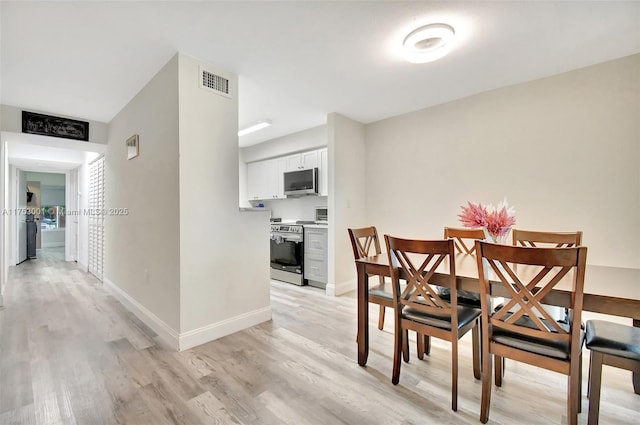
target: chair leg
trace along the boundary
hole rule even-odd
[[[580,355],[579,363],[578,384],[577,392],[578,404],[577,408],[578,413],[582,413],[582,377],[583,373],[582,368],[583,364],[582,359],[582,355]]]
[[[431,340],[429,335],[423,335],[423,342],[424,352],[426,355],[430,355],[431,346],[430,342]]]
[[[424,356],[424,341],[423,337],[420,333],[416,333],[417,349],[417,356],[419,360],[423,360]]]
[[[489,352],[489,349],[483,345],[482,356],[482,385],[481,402],[480,421],[483,423],[487,423],[489,416],[490,404],[492,385],[491,379],[492,371],[492,356]]]
[[[401,363],[401,359],[403,348],[405,344],[404,332],[401,327],[400,319],[396,316],[394,328],[394,355],[392,375],[392,384],[397,385],[399,381]]]
[[[452,356],[452,390],[452,410],[457,412],[458,376],[458,341],[457,336],[454,336],[452,343],[452,350],[451,348]]]
[[[591,377],[592,357],[590,356],[589,366],[588,371],[587,392],[587,398],[590,398],[591,379]]]
[[[498,388],[502,386],[502,377],[503,357],[495,356],[494,355],[495,369],[495,384]]]
[[[579,377],[579,372],[578,368],[580,364],[580,359],[571,361],[568,379],[567,416],[567,425],[578,425],[579,398],[579,388],[580,384]]]
[[[603,354],[598,352],[591,351],[591,355],[589,375],[589,398],[588,425],[598,425],[600,396],[601,388],[601,380],[602,368]]]
[[[479,334],[480,330],[480,326],[476,325],[472,330],[472,344],[473,366],[474,379],[481,379],[480,364],[481,361],[480,356],[480,338]]]
[[[408,330],[404,330],[402,331],[403,337],[403,344],[402,348],[404,361],[408,363],[410,361],[409,348],[408,342],[409,342]]]
[[[383,330],[384,329],[385,311],[385,306],[381,305],[380,306],[379,315],[378,328],[379,330]]]

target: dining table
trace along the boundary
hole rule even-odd
[[[586,265],[584,288],[583,311],[595,312],[610,315],[631,318],[634,327],[640,327],[640,269],[592,265]],[[358,316],[357,323],[358,365],[366,366],[369,349],[369,331],[368,282],[369,276],[391,276],[387,253],[382,254],[364,257],[355,261],[357,272],[357,298]],[[476,293],[480,291],[476,256],[472,254],[460,253],[455,255],[455,269],[457,289]],[[571,305],[572,280],[568,274],[543,300],[545,304],[567,307]],[[433,275],[430,283],[436,285],[448,278],[449,267],[447,262],[443,262]],[[499,282],[489,276],[491,296],[508,297],[507,289]],[[640,394],[640,374],[633,374],[633,386],[636,394]]]

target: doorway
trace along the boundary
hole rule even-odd
[[[89,163],[104,153],[107,145],[10,132],[0,132],[0,175],[4,177],[0,181],[0,209],[8,213],[0,217],[1,250],[0,255],[0,305],[7,280],[9,267],[18,263],[26,258],[26,243],[26,220],[16,220],[19,211],[27,208],[27,182],[37,181],[26,176],[30,173],[47,173],[58,174],[60,180],[54,184],[40,184],[40,207],[40,248],[64,246],[64,250],[55,247],[63,253],[66,261],[77,261],[81,269],[88,270],[88,247],[89,231],[88,218],[81,213],[88,208],[89,174]],[[43,190],[50,191],[53,198],[43,199]],[[42,207],[47,207],[46,214]],[[18,233],[25,235],[19,237]]]

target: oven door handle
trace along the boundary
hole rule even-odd
[[[279,244],[280,243],[287,242],[302,243],[304,238],[300,237],[296,237],[284,236],[277,234],[272,234],[270,238],[272,240]]]

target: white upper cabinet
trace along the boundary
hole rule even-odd
[[[252,201],[259,200],[282,199],[287,198],[284,194],[284,172],[318,167],[318,194],[324,196],[328,196],[328,175],[327,170],[328,164],[327,147],[322,149],[299,153],[262,161],[252,162],[247,164],[247,192],[248,200]]]
[[[310,151],[308,152],[300,153],[301,157],[301,165],[302,169],[315,168],[319,166],[319,151]]]
[[[260,200],[264,194],[263,184],[264,178],[264,169],[266,161],[247,163],[247,194],[249,200]]]
[[[286,161],[282,158],[255,162],[247,164],[247,192],[249,200],[264,200],[285,198],[283,183],[283,174]]]
[[[293,171],[301,169],[302,163],[300,154],[292,154],[294,155],[289,155],[285,157],[286,165],[286,171]]]
[[[287,170],[285,171],[293,171],[297,170],[313,168],[318,167],[319,161],[319,155],[317,150],[294,154],[286,156]]]
[[[276,191],[276,199],[282,199],[286,198],[284,191],[284,178],[283,174],[287,169],[287,161],[285,157],[280,157],[282,158],[277,158],[273,160],[276,164],[275,169]]]

